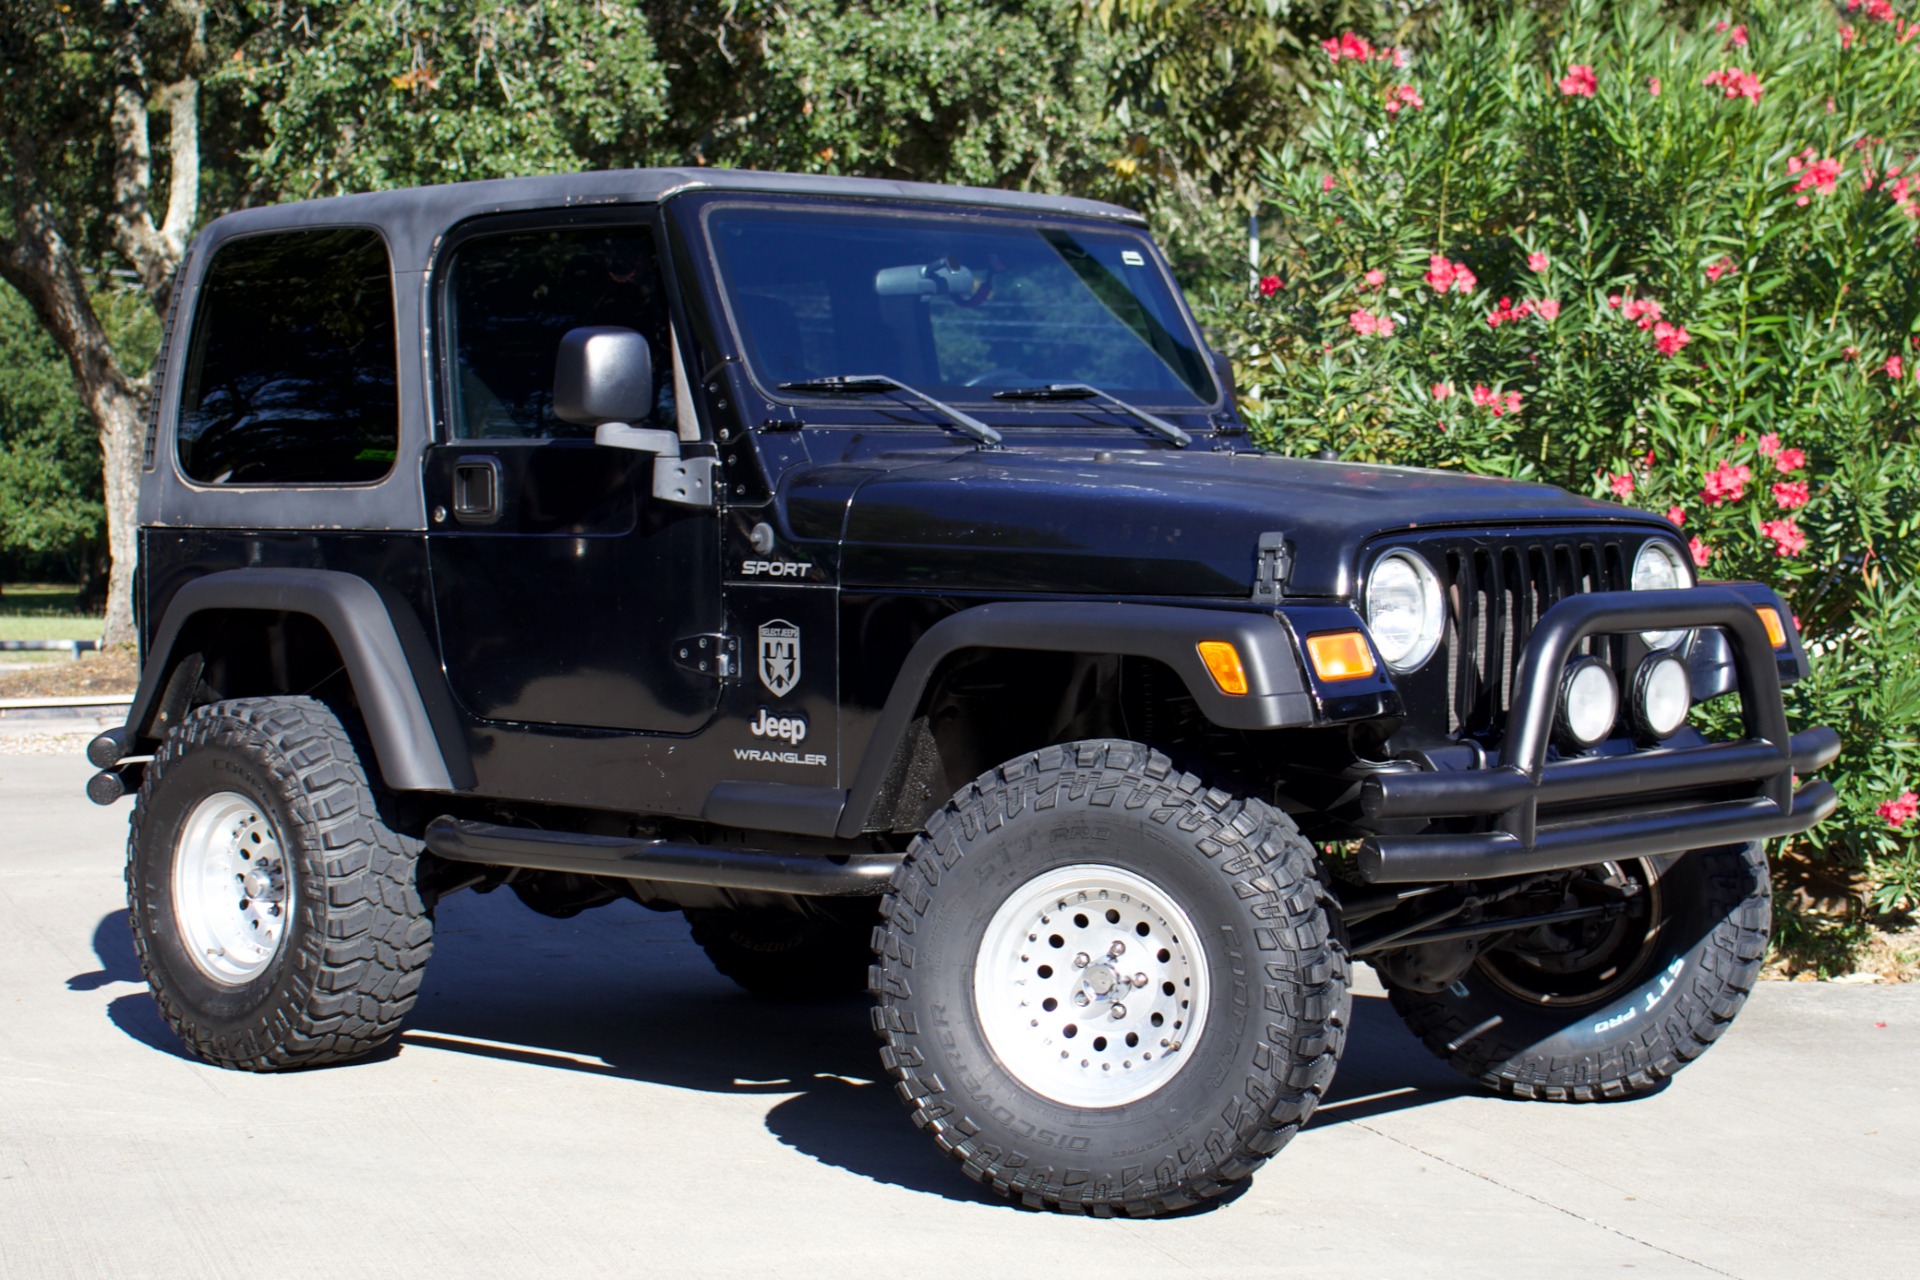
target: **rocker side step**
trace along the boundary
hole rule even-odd
[[[842,857],[809,856],[649,839],[534,830],[442,817],[430,821],[423,838],[432,854],[451,861],[667,883],[680,883],[821,897],[875,896],[882,892],[903,854],[861,854]]]

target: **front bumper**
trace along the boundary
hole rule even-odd
[[[1653,593],[1597,593],[1566,599],[1541,617],[1516,672],[1505,738],[1496,761],[1488,768],[1381,773],[1364,782],[1360,802],[1369,822],[1438,821],[1454,830],[1368,837],[1359,848],[1359,872],[1371,884],[1481,879],[1577,867],[1616,858],[1644,856],[1803,832],[1832,812],[1838,800],[1830,784],[1814,779],[1794,790],[1794,779],[1832,762],[1840,739],[1826,727],[1789,735],[1782,705],[1779,662],[1755,606],[1770,603],[1784,620],[1790,613],[1767,588],[1745,584]],[[1560,675],[1579,642],[1590,635],[1685,628],[1719,628],[1730,644],[1745,733],[1740,741],[1633,751],[1627,754],[1548,761]]]

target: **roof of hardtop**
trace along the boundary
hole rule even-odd
[[[294,227],[345,223],[436,231],[475,215],[548,207],[657,202],[686,192],[707,191],[922,201],[1070,215],[1146,225],[1142,214],[1120,206],[1084,198],[893,180],[700,168],[664,168],[602,171],[489,180],[354,194],[240,210],[220,217],[207,227],[212,239]]]

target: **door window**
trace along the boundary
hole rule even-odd
[[[580,326],[618,326],[637,330],[649,340],[653,357],[655,404],[647,426],[676,427],[673,368],[668,309],[651,236],[644,227],[602,226],[509,232],[469,240],[455,250],[450,269],[447,302],[451,432],[456,439],[541,439],[592,438],[593,428],[562,421],[552,413],[554,361],[562,335]]]

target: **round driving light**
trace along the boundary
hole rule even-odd
[[[1665,739],[1678,730],[1685,721],[1692,702],[1689,677],[1684,663],[1669,653],[1655,653],[1642,661],[1635,673],[1631,706],[1635,727],[1642,737]]]
[[[1444,629],[1445,616],[1439,581],[1425,561],[1411,552],[1394,551],[1378,560],[1368,575],[1365,594],[1366,618],[1373,643],[1391,671],[1408,672],[1418,669],[1434,654]]]
[[[1592,747],[1609,736],[1618,714],[1618,692],[1612,670],[1593,657],[1580,657],[1569,663],[1560,683],[1560,699],[1556,727],[1563,746],[1584,750]]]
[[[1693,586],[1692,573],[1677,547],[1655,538],[1644,544],[1636,556],[1631,574],[1631,588],[1635,591],[1648,591],[1682,589]],[[1649,648],[1658,650],[1675,648],[1685,639],[1687,630],[1674,630],[1641,632],[1641,638]]]

